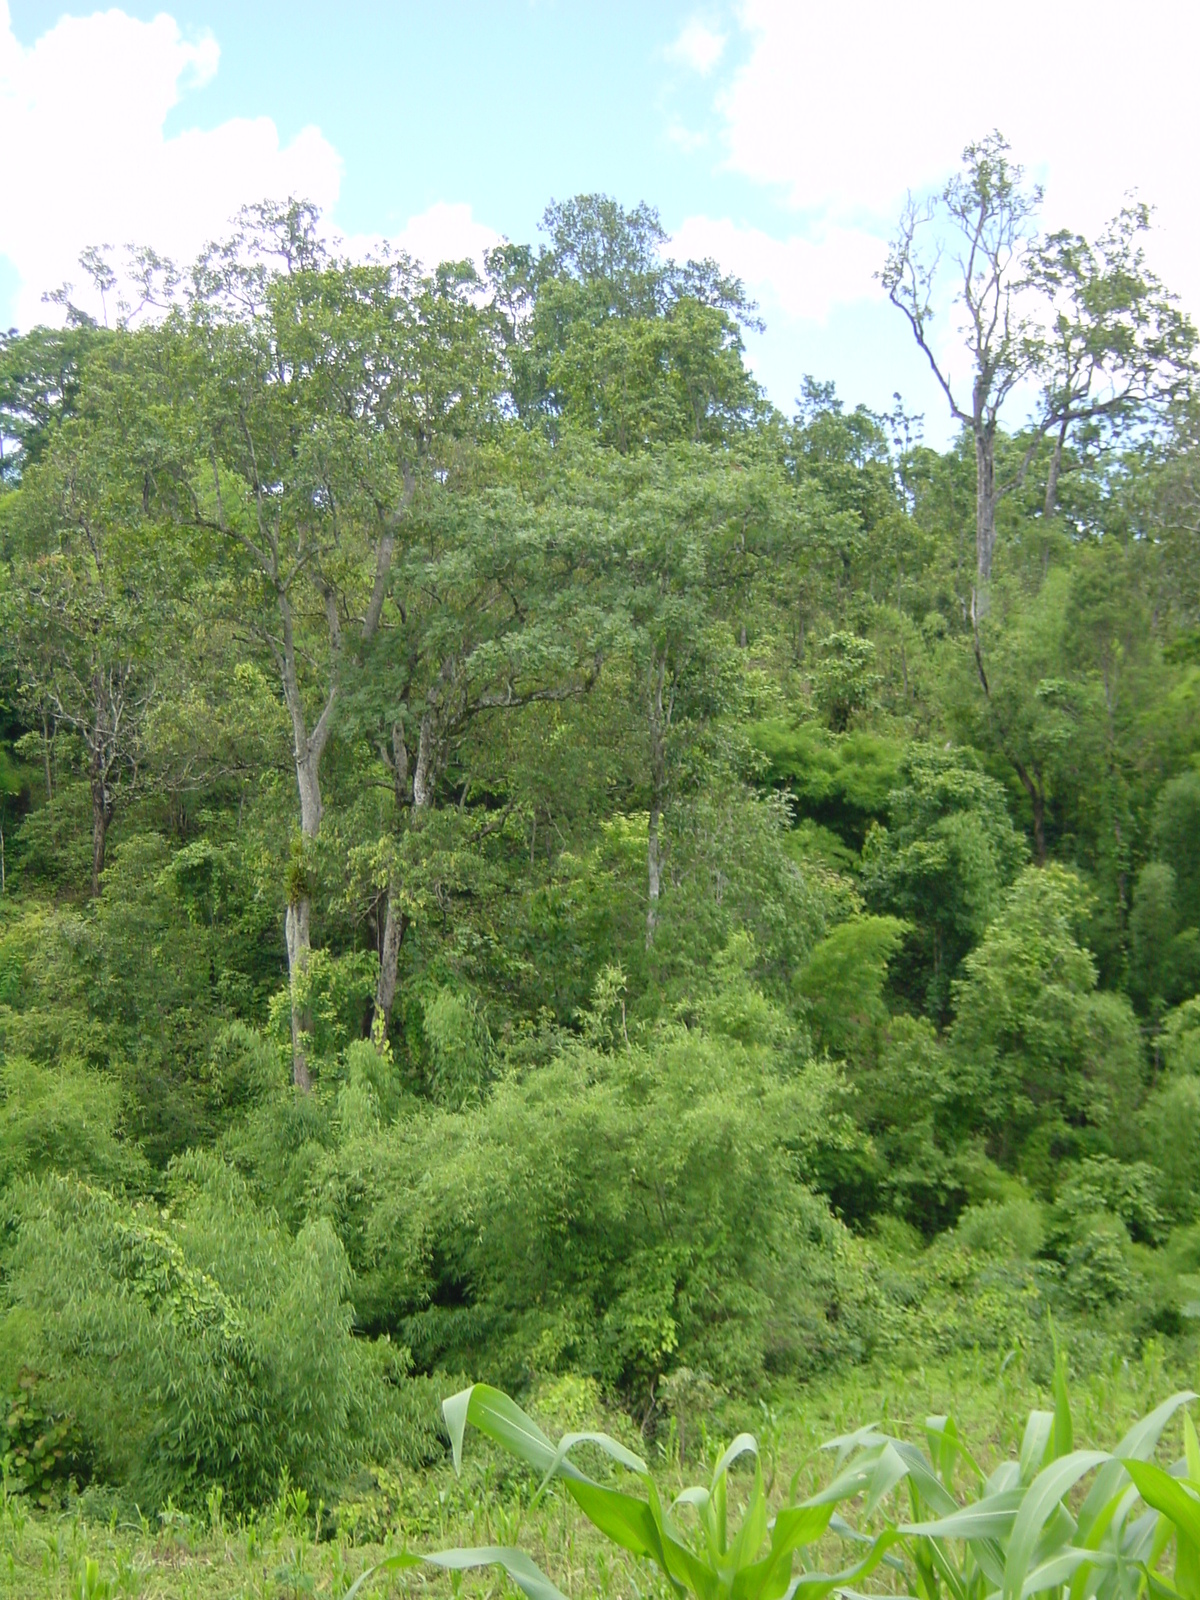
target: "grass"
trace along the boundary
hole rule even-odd
[[[187,1516],[169,1507],[155,1520],[105,1505],[97,1494],[86,1494],[58,1515],[34,1515],[18,1497],[0,1507],[0,1594],[14,1600],[285,1600],[342,1595],[361,1571],[393,1549],[518,1543],[572,1600],[593,1596],[653,1600],[669,1591],[648,1568],[614,1552],[561,1493],[551,1493],[530,1513],[533,1478],[478,1440],[471,1442],[461,1479],[448,1463],[424,1474],[398,1475],[382,1469],[351,1488],[336,1516],[286,1488],[275,1505],[249,1519],[228,1519],[214,1495],[205,1514]],[[1015,1451],[1028,1409],[1049,1403],[1049,1378],[1018,1355],[1004,1364],[983,1355],[905,1371],[857,1368],[773,1397],[772,1405],[721,1403],[684,1412],[650,1450],[663,1491],[673,1494],[736,1429],[748,1426],[760,1439],[765,1473],[777,1502],[797,1472],[802,1490],[812,1490],[830,1476],[830,1462],[818,1452],[823,1440],[876,1420],[894,1433],[919,1438],[927,1414],[948,1412],[982,1463]],[[1114,1361],[1108,1370],[1071,1376],[1077,1446],[1111,1446],[1133,1420],[1198,1374],[1179,1370],[1153,1341],[1139,1362]],[[581,1385],[544,1388],[533,1404],[548,1427],[578,1427]],[[420,1571],[381,1579],[374,1593],[450,1593],[450,1578]],[[502,1577],[487,1573],[463,1579],[462,1588],[474,1596],[509,1593]],[[612,1428],[622,1419],[592,1416],[591,1423]]]

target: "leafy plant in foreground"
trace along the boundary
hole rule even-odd
[[[771,1516],[754,1437],[741,1433],[718,1460],[709,1485],[687,1488],[666,1509],[645,1461],[604,1433],[567,1433],[556,1446],[507,1395],[478,1384],[443,1402],[457,1470],[467,1422],[540,1473],[539,1496],[556,1477],[594,1526],[615,1545],[658,1566],[676,1593],[709,1600],[820,1600],[887,1565],[901,1575],[918,1600],[1024,1600],[1047,1594],[1062,1600],[1138,1600],[1148,1586],[1153,1600],[1200,1600],[1200,1444],[1190,1418],[1184,1413],[1186,1460],[1176,1477],[1150,1460],[1170,1420],[1196,1395],[1178,1392],[1128,1430],[1114,1451],[1075,1449],[1064,1358],[1056,1359],[1053,1411],[1031,1411],[1018,1453],[986,1474],[962,1444],[952,1418],[928,1418],[925,1450],[867,1426],[824,1446],[838,1453],[833,1481],[807,1500],[790,1501]],[[521,1549],[489,1546],[418,1555],[402,1551],[364,1573],[349,1592],[349,1600],[376,1574],[426,1563],[450,1571],[499,1565],[530,1600],[560,1600],[560,1592]],[[580,1446],[590,1446],[641,1480],[644,1496],[595,1480],[571,1458]],[[736,1532],[729,1526],[729,1471],[742,1456],[754,1459],[753,1481]],[[816,1547],[830,1532],[858,1547],[858,1560],[834,1573],[816,1568]],[[913,1515],[910,1522],[876,1517],[906,1487]],[[1177,1549],[1174,1585],[1156,1570],[1173,1538]],[[862,1497],[856,1528],[837,1513],[837,1506]],[[954,1485],[960,1464],[971,1487],[961,1498]],[[690,1538],[675,1520],[687,1512],[694,1522]],[[1091,1478],[1081,1500],[1077,1488]]]
[[[443,1402],[457,1469],[461,1465],[462,1439],[468,1422],[541,1474],[540,1496],[555,1477],[592,1523],[618,1547],[656,1564],[679,1595],[692,1594],[703,1600],[779,1600],[802,1593],[806,1600],[821,1600],[833,1590],[865,1576],[878,1566],[898,1537],[893,1528],[870,1540],[860,1560],[833,1574],[807,1570],[804,1553],[826,1534],[840,1500],[866,1490],[869,1513],[894,1484],[886,1465],[880,1473],[852,1466],[817,1496],[769,1515],[757,1444],[750,1433],[739,1434],[717,1462],[709,1486],[690,1486],[666,1509],[645,1461],[605,1433],[566,1433],[556,1446],[508,1395],[478,1383]],[[418,1556],[404,1551],[363,1573],[346,1598],[350,1600],[373,1574],[426,1563],[452,1571],[498,1564],[530,1600],[561,1600],[561,1593],[520,1549],[492,1546]],[[645,1498],[589,1478],[570,1457],[584,1444],[594,1447],[642,1480]],[[746,1455],[754,1459],[754,1477],[739,1528],[730,1534],[728,1470]],[[697,1532],[689,1540],[672,1515],[682,1509],[694,1514]],[[793,1566],[798,1553],[804,1570],[793,1580]]]

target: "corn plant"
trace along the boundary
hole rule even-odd
[[[794,1499],[770,1515],[755,1438],[739,1434],[717,1462],[708,1485],[686,1488],[667,1509],[644,1460],[604,1433],[566,1433],[556,1446],[508,1395],[480,1383],[445,1401],[443,1409],[458,1471],[468,1423],[532,1468],[541,1478],[534,1504],[556,1480],[594,1526],[618,1547],[657,1566],[677,1595],[706,1600],[822,1600],[834,1590],[844,1592],[885,1564],[900,1573],[920,1600],[1141,1600],[1200,1600],[1200,1442],[1185,1411],[1186,1462],[1171,1475],[1151,1459],[1170,1420],[1196,1395],[1179,1392],[1131,1427],[1114,1451],[1075,1449],[1064,1359],[1056,1358],[1053,1410],[1029,1413],[1018,1455],[985,1472],[964,1445],[948,1416],[927,1419],[924,1449],[868,1425],[823,1447],[836,1454],[832,1482],[808,1499]],[[348,1600],[376,1573],[425,1564],[452,1571],[499,1565],[530,1600],[563,1600],[560,1592],[524,1552],[512,1546],[488,1546],[427,1554],[398,1553],[363,1574],[349,1592]],[[572,1457],[589,1445],[637,1480],[640,1493],[595,1480]],[[753,1480],[737,1530],[729,1521],[729,1469],[743,1457],[753,1462]],[[830,1533],[857,1548],[858,1558],[835,1572],[822,1571],[814,1562],[814,1547]],[[1177,1549],[1174,1585],[1156,1571],[1173,1537]],[[887,1513],[905,1493],[912,1513],[908,1521]],[[837,1509],[853,1501],[860,1502],[856,1528]],[[961,1498],[955,1483],[963,1477],[969,1486]]]
[[[895,1487],[906,1481],[913,1519],[893,1525],[911,1565],[916,1593],[924,1600],[1024,1600],[1052,1593],[1066,1600],[1136,1600],[1158,1561],[1171,1537],[1159,1513],[1169,1504],[1180,1515],[1179,1497],[1187,1492],[1150,1460],[1169,1421],[1194,1395],[1189,1391],[1174,1395],[1129,1430],[1114,1451],[1075,1450],[1064,1359],[1056,1358],[1053,1411],[1033,1410],[1028,1417],[1017,1459],[1002,1461],[987,1475],[963,1447],[950,1418],[931,1417],[926,1426],[927,1451],[867,1430],[855,1438],[849,1466],[863,1473],[887,1471]],[[960,1501],[953,1492],[953,1475],[960,1461],[973,1491]],[[1070,1509],[1080,1483],[1092,1479],[1076,1511]],[[1195,1537],[1200,1550],[1200,1501],[1196,1501]],[[1191,1442],[1196,1435],[1185,1412],[1185,1435]],[[1200,1600],[1200,1582],[1193,1593],[1184,1591],[1184,1600]],[[1200,1494],[1200,1450],[1196,1450],[1197,1490]],[[1149,1509],[1135,1516],[1139,1494]]]
[[[718,1460],[708,1485],[686,1488],[667,1509],[645,1461],[604,1432],[567,1433],[556,1446],[528,1415],[503,1392],[479,1383],[443,1402],[456,1468],[460,1470],[464,1433],[468,1423],[531,1467],[542,1479],[535,1502],[556,1479],[593,1525],[617,1546],[658,1566],[676,1593],[706,1600],[778,1600],[797,1595],[816,1600],[867,1575],[885,1558],[898,1536],[890,1529],[867,1544],[859,1559],[840,1572],[824,1573],[809,1568],[807,1552],[829,1529],[839,1500],[865,1490],[871,1506],[892,1486],[887,1473],[852,1466],[818,1496],[769,1515],[757,1444],[752,1435],[740,1434]],[[418,1555],[403,1551],[364,1573],[346,1596],[349,1600],[374,1573],[425,1564],[454,1571],[499,1565],[530,1600],[563,1600],[561,1593],[523,1551],[495,1546]],[[594,1480],[571,1457],[585,1444],[594,1447],[638,1480],[642,1494]],[[730,1528],[728,1482],[730,1467],[745,1457],[753,1460],[753,1481],[738,1529]],[[694,1523],[694,1536],[689,1538],[676,1519],[686,1514]],[[797,1558],[803,1570],[793,1579]]]

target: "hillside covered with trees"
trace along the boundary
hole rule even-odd
[[[345,260],[305,204],[256,207],[184,274],[150,252],[87,259],[107,320],[78,311],[0,344],[0,1380],[0,1449],[16,1488],[57,1505],[70,1481],[125,1507],[262,1507],[290,1483],[334,1506],[364,1464],[419,1468],[445,1455],[436,1402],[466,1375],[522,1393],[580,1382],[651,1441],[707,1403],[753,1406],[829,1374],[1017,1352],[1049,1381],[1052,1322],[1080,1372],[1157,1352],[1194,1366],[1200,1277],[1200,435],[1193,330],[1143,258],[1144,210],[1125,210],[1099,241],[1037,233],[1037,197],[996,137],[973,147],[942,197],[902,219],[883,282],[944,387],[956,442],[934,450],[914,417],[846,409],[830,385],[806,378],[792,417],[769,405],[743,360],[755,307],[712,262],[673,262],[655,212],[588,195],[549,208],[542,240],[427,273],[403,257]]]

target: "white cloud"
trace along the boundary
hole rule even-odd
[[[19,325],[27,326],[47,315],[40,295],[64,281],[79,281],[78,253],[88,243],[146,243],[186,263],[241,205],[258,199],[300,194],[329,209],[338,195],[341,159],[316,127],[305,128],[284,147],[270,118],[232,119],[211,130],[190,129],[167,138],[164,121],[185,90],[206,83],[218,69],[219,47],[210,35],[188,42],[168,15],[144,23],[114,9],[85,18],[65,17],[27,49],[13,34],[7,0],[0,0],[0,148],[20,155],[6,164],[4,205],[0,209],[0,252],[12,261],[20,280],[15,309]]]
[[[678,37],[667,51],[668,58],[681,62],[703,76],[708,76],[722,57],[728,37],[711,29],[698,19],[693,18],[684,27]]]
[[[729,220],[698,216],[687,219],[672,238],[672,251],[678,258],[713,258],[727,271],[739,276],[759,301],[769,323],[779,311],[788,319],[823,322],[835,307],[850,301],[879,298],[881,290],[874,276],[883,263],[883,242],[868,232],[834,225],[817,229],[812,237],[776,238],[757,228],[740,226]]]
[[[500,234],[474,218],[469,204],[437,202],[421,213],[412,217],[392,242],[429,268],[443,261],[470,259],[478,266],[482,265],[483,252],[500,242]]]
[[[1031,172],[1046,179],[1046,221],[1092,233],[1118,209],[1131,188],[1157,207],[1156,264],[1188,302],[1200,309],[1200,208],[1194,203],[1194,64],[1200,53],[1200,8],[1170,0],[1145,0],[1135,13],[1118,0],[1011,0],[999,23],[991,12],[945,0],[923,0],[919,7],[897,6],[893,0],[861,0],[853,9],[819,0],[743,0],[739,18],[752,37],[751,51],[718,104],[726,122],[729,167],[756,181],[781,187],[790,205],[812,216],[851,221],[885,233],[907,188],[931,187],[946,176],[967,141],[1000,127]]]
[[[668,141],[686,154],[691,154],[708,146],[710,142],[709,135],[705,132],[691,129],[677,118],[672,120],[666,125],[665,136]]]

